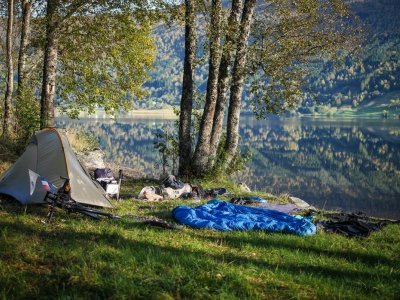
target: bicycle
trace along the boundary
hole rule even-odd
[[[147,225],[169,229],[180,229],[184,228],[181,225],[168,223],[167,221],[156,218],[152,219],[148,219],[144,217],[132,215],[116,215],[102,211],[97,209],[93,209],[89,207],[83,205],[73,200],[70,195],[70,191],[69,178],[64,177],[60,176],[64,181],[63,185],[59,188],[57,192],[53,192],[52,189],[48,190],[45,197],[45,202],[50,205],[46,220],[43,222],[50,224],[52,220],[57,207],[65,210],[69,213],[79,213],[94,219],[98,220],[102,217],[106,217],[110,219],[132,219],[136,222]]]
[[[96,209],[91,208],[83,205],[73,200],[70,195],[70,182],[69,178],[64,177],[60,176],[64,181],[63,185],[59,188],[57,192],[47,191],[44,201],[50,205],[48,214],[45,222],[50,224],[53,217],[57,207],[65,210],[70,213],[79,213],[89,217],[97,220],[103,217],[107,217],[111,219],[118,219],[119,216]]]

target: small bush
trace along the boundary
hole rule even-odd
[[[224,146],[226,138],[226,134],[223,134],[220,141],[217,152],[217,160],[214,165],[214,167],[209,171],[210,175],[215,176],[215,175],[220,176],[224,178],[228,178],[230,176],[227,174],[234,174],[245,169],[247,164],[252,158],[252,154],[249,148],[243,150],[238,146],[237,152],[234,158],[229,166],[226,166],[226,151]]]
[[[68,130],[66,133],[69,142],[72,148],[77,152],[93,151],[99,148],[99,143],[97,139],[93,134],[86,132],[82,132],[75,130]]]
[[[0,175],[4,173],[12,164],[17,158],[18,156],[18,147],[13,143],[4,140],[0,140]]]
[[[28,89],[23,89],[20,96],[17,97],[16,106],[15,108],[16,124],[18,135],[18,139],[25,145],[26,140],[37,130],[39,130],[40,124],[40,106],[39,101],[34,95],[32,90]]]

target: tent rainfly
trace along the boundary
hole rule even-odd
[[[46,129],[36,132],[31,139],[25,151],[12,167],[0,178],[0,194],[5,194],[13,197],[21,203],[26,204],[44,203],[46,191],[41,185],[39,177],[32,179],[32,173],[35,172],[59,188],[64,183],[60,176],[65,177],[70,179],[71,197],[76,202],[93,206],[108,207],[113,207],[107,199],[104,191],[100,185],[92,180],[85,168],[81,165],[70,146],[65,135],[52,128],[46,128]]]

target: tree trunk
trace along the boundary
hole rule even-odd
[[[30,32],[31,4],[29,0],[24,0],[22,3],[22,17],[21,36],[19,53],[18,64],[18,78],[17,97],[21,97],[23,91],[26,85],[26,71],[27,49],[28,42],[29,40]]]
[[[7,26],[6,49],[7,53],[6,54],[7,71],[6,90],[4,103],[3,126],[3,131],[2,133],[4,138],[9,138],[11,134],[12,126],[12,122],[11,117],[12,119],[11,110],[12,103],[13,85],[13,69],[12,46],[13,25],[14,13],[14,0],[8,0],[8,21]]]
[[[184,69],[182,87],[182,93],[180,109],[179,138],[179,175],[190,175],[190,164],[192,152],[191,135],[191,122],[193,101],[194,85],[194,67],[196,55],[196,25],[195,4],[193,0],[185,0],[185,48]]]
[[[202,175],[208,168],[208,160],[210,149],[210,144],[211,132],[213,124],[213,119],[217,98],[218,78],[219,68],[221,57],[220,43],[221,35],[221,15],[222,5],[221,0],[212,0],[211,17],[209,44],[210,49],[208,81],[207,82],[206,100],[201,122],[199,135],[193,161],[193,166],[197,175]]]
[[[232,76],[232,81],[230,93],[230,100],[228,113],[227,134],[225,147],[226,157],[225,166],[229,166],[231,163],[237,152],[239,139],[239,126],[241,106],[243,87],[244,87],[245,71],[248,48],[248,40],[250,32],[256,0],[245,0],[244,5],[240,28],[240,33],[238,38],[236,56]]]
[[[230,16],[229,16],[227,32],[219,70],[218,87],[218,93],[216,105],[213,122],[210,144],[210,150],[209,163],[210,167],[214,166],[216,156],[222,132],[222,129],[225,111],[226,100],[227,100],[226,94],[229,82],[229,69],[233,55],[236,43],[236,39],[242,6],[242,0],[233,0]]]
[[[56,69],[58,52],[57,19],[57,12],[58,0],[49,0],[47,4],[47,11],[46,18],[47,16],[46,33],[46,43],[44,55],[43,80],[42,84],[41,105],[40,121],[41,125],[41,129],[54,126],[54,100],[55,96],[56,74]]]

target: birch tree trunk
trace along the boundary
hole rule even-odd
[[[195,4],[193,0],[185,0],[185,48],[184,69],[182,87],[182,93],[180,109],[179,138],[179,175],[189,175],[190,171],[192,150],[191,131],[191,122],[193,102],[194,84],[194,69],[196,54],[196,25]]]
[[[22,17],[21,36],[19,53],[18,64],[18,78],[17,97],[21,97],[21,96],[26,85],[26,69],[27,51],[27,47],[29,39],[31,29],[30,25],[31,13],[31,4],[29,0],[24,0],[22,3]]]
[[[228,113],[227,134],[225,147],[226,155],[226,159],[225,166],[229,166],[237,153],[239,138],[239,127],[242,98],[245,76],[245,72],[248,49],[248,42],[254,11],[256,0],[245,0],[240,27],[240,32],[237,43],[237,50],[232,75],[232,80],[230,93],[230,100]]]
[[[4,104],[3,124],[2,133],[4,138],[9,138],[11,134],[12,126],[12,118],[11,109],[12,105],[13,83],[13,69],[12,46],[13,25],[14,15],[14,0],[8,0],[8,17],[6,39],[6,57],[7,69],[6,90]]]
[[[208,161],[210,150],[210,141],[213,124],[213,120],[217,98],[218,90],[218,85],[219,69],[221,58],[220,39],[221,41],[221,18],[222,4],[221,0],[212,0],[210,34],[210,41],[209,45],[210,49],[208,81],[207,82],[206,100],[201,122],[200,130],[193,161],[193,165],[195,172],[199,175],[203,174],[208,168]]]
[[[218,87],[218,93],[213,122],[210,144],[210,149],[209,164],[212,168],[214,165],[221,136],[227,98],[226,93],[228,89],[229,79],[229,69],[234,52],[234,49],[236,45],[237,34],[241,11],[242,9],[242,0],[233,0],[230,15],[228,21],[228,26],[219,70]]]
[[[47,16],[46,33],[46,43],[44,55],[43,77],[42,86],[41,102],[40,121],[40,125],[41,129],[54,126],[54,104],[56,80],[56,71],[58,52],[57,20],[57,14],[58,0],[48,0],[46,18]]]

